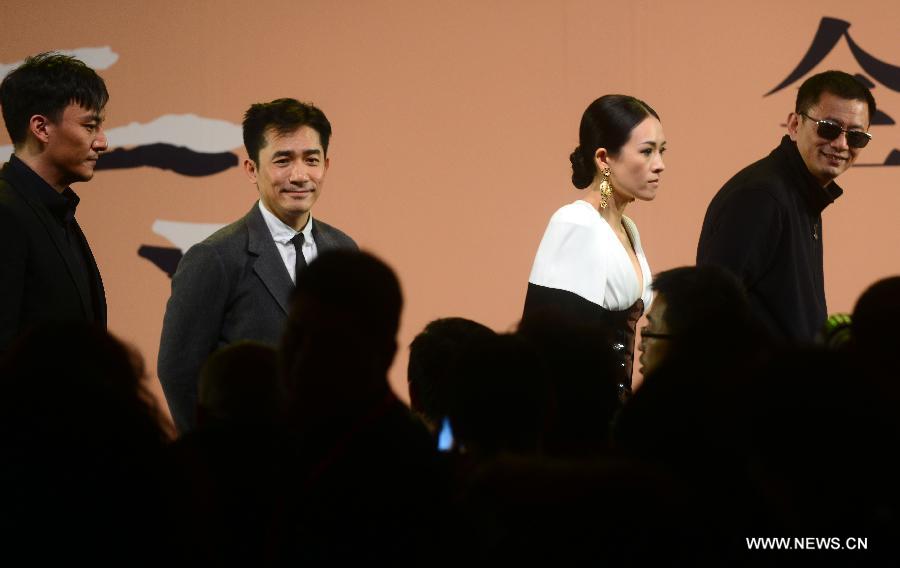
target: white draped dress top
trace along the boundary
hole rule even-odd
[[[639,281],[630,257],[612,228],[591,204],[580,199],[556,211],[551,218],[538,249],[528,283],[548,288],[571,292],[607,310],[620,311],[628,309],[641,298],[645,308],[649,306],[653,296],[650,286],[652,277],[641,243],[637,227],[630,218],[623,216],[622,221],[633,246],[642,271],[642,281]]]

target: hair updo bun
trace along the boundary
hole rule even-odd
[[[572,182],[575,187],[579,189],[584,189],[590,186],[596,174],[596,163],[592,160],[585,160],[584,153],[580,145],[570,154],[570,161],[572,165]]]
[[[588,188],[597,176],[597,168],[594,156],[598,148],[606,148],[608,155],[616,156],[630,136],[633,129],[648,117],[653,115],[658,121],[659,117],[650,106],[638,99],[625,95],[605,95],[592,102],[585,111],[582,117],[579,130],[579,145],[570,156],[573,170],[572,181],[575,188],[582,189]]]

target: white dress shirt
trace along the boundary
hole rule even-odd
[[[310,212],[308,221],[301,231],[297,231],[283,222],[270,212],[260,200],[259,207],[270,233],[282,258],[288,273],[292,280],[296,283],[295,269],[296,265],[296,249],[291,240],[299,232],[304,234],[304,242],[302,246],[302,253],[307,263],[311,263],[317,256],[317,248],[312,236],[313,219]]]

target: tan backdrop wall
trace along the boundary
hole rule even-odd
[[[134,123],[148,124],[165,115],[186,115],[238,124],[250,103],[288,96],[316,102],[328,115],[334,127],[330,174],[314,214],[347,231],[365,248],[387,260],[401,276],[407,303],[400,335],[401,351],[390,376],[395,389],[405,397],[406,345],[431,318],[454,315],[473,318],[501,331],[512,328],[518,320],[533,256],[551,212],[579,196],[569,183],[568,153],[576,146],[579,116],[591,100],[611,91],[633,94],[649,102],[660,113],[670,146],[659,196],[653,203],[635,203],[627,212],[638,223],[653,272],[693,262],[702,217],[710,197],[735,171],[766,154],[778,143],[799,82],[763,97],[795,68],[809,48],[824,16],[847,21],[851,38],[869,54],[893,66],[900,65],[900,2],[785,2],[521,1],[238,1],[150,2],[97,0],[90,5],[47,0],[6,2],[0,63],[11,64],[39,51],[105,47],[119,58],[101,70],[111,93],[106,127],[124,134],[109,137],[112,148],[137,144],[121,127]],[[99,171],[92,182],[75,187],[83,198],[78,215],[97,256],[108,292],[111,331],[141,349],[160,397],[154,369],[170,278],[137,252],[141,246],[175,247],[152,228],[157,220],[225,224],[245,214],[257,195],[237,166],[212,175],[191,177],[155,167]],[[857,296],[875,279],[900,272],[900,166],[856,167],[840,179],[847,193],[825,213],[826,285],[830,312],[850,311]],[[900,120],[900,94],[863,69],[845,37],[809,73],[836,67],[873,80],[880,109]],[[873,126],[874,139],[859,161],[880,164],[900,145],[900,125]],[[211,126],[205,141],[231,148],[243,159],[239,138],[223,141]]]

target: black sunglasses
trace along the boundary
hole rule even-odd
[[[804,113],[798,113],[817,124],[817,134],[822,138],[830,141],[839,137],[842,132],[846,134],[847,144],[853,148],[862,148],[866,146],[872,138],[870,134],[864,131],[843,129],[839,124],[829,120],[816,120]]]

